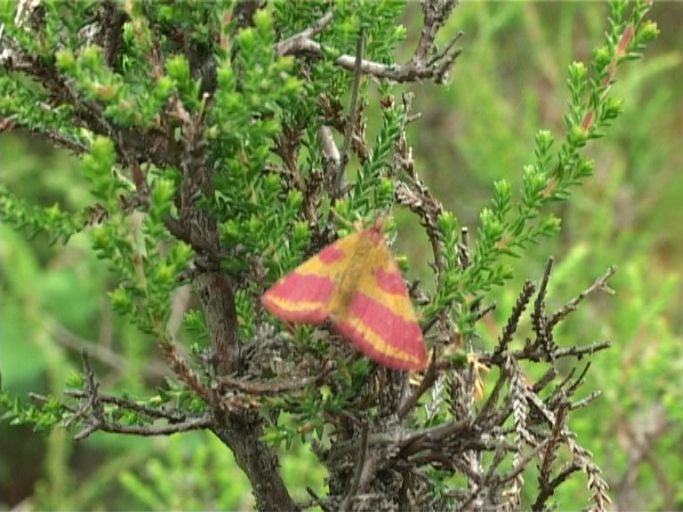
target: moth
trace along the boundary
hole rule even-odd
[[[262,297],[262,305],[273,315],[287,322],[319,325],[329,320],[338,332],[369,358],[386,367],[398,370],[420,370],[426,367],[428,358],[422,333],[406,287],[397,265],[384,239],[382,221],[378,220],[372,227],[358,230],[326,247],[275,283]]]

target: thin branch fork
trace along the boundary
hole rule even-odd
[[[120,408],[132,411],[156,419],[165,419],[174,422],[180,422],[187,419],[187,415],[183,412],[172,410],[166,410],[152,407],[130,400],[106,394],[99,394],[98,398],[103,403],[114,405]],[[77,390],[66,390],[65,395],[75,398],[81,399],[89,397],[88,392]]]
[[[181,422],[158,425],[123,425],[119,423],[96,420],[88,425],[86,428],[74,436],[74,440],[82,440],[97,431],[127,435],[144,436],[165,436],[195,430],[203,430],[211,427],[214,423],[214,419],[208,414],[203,416],[186,420]]]
[[[406,139],[405,126],[409,122],[412,105],[412,94],[403,94],[403,119],[401,129],[395,145],[394,166],[398,168],[394,172],[396,176],[402,175],[399,171],[403,171],[401,180],[397,182],[394,194],[397,201],[408,208],[419,216],[421,224],[426,228],[434,258],[434,268],[439,274],[443,269],[443,254],[444,250],[442,237],[437,225],[437,218],[445,211],[443,207],[421,180],[416,170],[411,148]]]
[[[454,420],[444,424],[414,432],[406,436],[399,444],[401,448],[401,455],[406,457],[419,452],[431,444],[437,443],[442,443],[446,440],[455,436],[466,437],[472,426],[470,420],[465,419],[458,421]]]
[[[437,364],[436,347],[432,351],[432,355],[430,363],[418,387],[399,407],[397,413],[398,417],[402,419],[406,417],[409,412],[414,408],[420,398],[434,383],[438,375]]]
[[[238,390],[250,395],[255,395],[259,396],[266,395],[272,395],[304,389],[309,386],[322,383],[329,374],[333,368],[333,365],[328,365],[320,374],[313,376],[285,381],[265,382],[255,382],[233,377],[223,376],[216,379],[219,386]]]
[[[521,292],[516,302],[500,337],[494,355],[501,355],[507,348],[517,330],[520,318],[527,306],[536,288],[532,282],[527,280],[524,284]]]
[[[73,423],[81,418],[92,418],[93,422],[104,422],[104,410],[98,393],[99,387],[99,383],[95,380],[94,372],[90,364],[88,353],[84,350],[82,354],[83,373],[85,377],[86,391],[84,395],[86,399],[66,422],[65,425],[67,428]]]
[[[554,354],[556,346],[553,338],[553,334],[552,330],[549,326],[547,317],[545,311],[545,301],[547,292],[547,288],[554,264],[554,257],[548,259],[534,305],[534,309],[531,316],[532,318],[533,329],[536,335],[536,339],[533,345],[534,349],[539,346],[543,349],[550,361],[554,364],[555,357]]]
[[[333,19],[333,11],[329,11],[319,19],[312,25],[299,33],[292,36],[276,44],[275,50],[278,55],[287,55],[295,52],[295,48],[303,44],[304,41],[309,40],[323,30]]]
[[[520,460],[510,471],[505,474],[495,478],[496,482],[504,483],[513,479],[523,472],[531,461],[546,447],[550,440],[549,439],[545,439],[535,447]]]
[[[416,52],[408,63],[400,65],[379,63],[344,54],[335,59],[335,63],[342,68],[353,71],[359,68],[362,73],[368,75],[397,82],[413,82],[425,79],[430,79],[440,83],[444,81],[448,71],[461,52],[460,48],[455,48],[455,44],[463,33],[458,33],[442,51],[438,51],[434,42],[437,33],[455,5],[455,0],[440,2],[436,0],[429,0],[424,3],[425,23]],[[276,44],[275,51],[277,55],[310,55],[320,58],[325,55],[322,45],[310,38],[325,28],[332,20],[332,13],[328,12],[310,27]]]
[[[565,357],[574,357],[581,358],[587,355],[591,355],[596,352],[609,348],[613,344],[609,341],[601,341],[583,346],[576,346],[565,348],[559,348],[553,351],[552,355],[557,359]],[[547,360],[548,356],[545,352],[533,347],[526,347],[526,348],[508,353],[510,356],[518,360],[526,360],[534,362],[539,362]],[[500,355],[493,353],[479,355],[479,361],[484,364],[489,365],[499,365],[503,363],[505,357],[503,353]]]
[[[416,59],[423,60],[430,58],[430,53],[434,52],[435,46],[434,42],[438,32],[446,22],[451,12],[457,4],[457,0],[423,0],[422,6],[424,22],[419,41],[415,53]]]
[[[551,329],[572,312],[576,310],[578,306],[584,299],[598,291],[603,291],[610,294],[616,293],[607,285],[607,281],[616,273],[616,267],[610,266],[604,275],[599,278],[590,286],[579,294],[569,302],[560,308],[552,315],[548,321],[548,327]]]
[[[546,484],[543,485],[534,503],[531,507],[531,510],[535,512],[546,510],[545,503],[554,493],[555,489],[561,485],[570,476],[577,471],[581,470],[581,466],[574,462],[565,467],[560,473]]]
[[[451,50],[449,55],[443,57],[443,61],[435,62],[430,66],[414,60],[402,65],[390,64],[384,64],[364,59],[360,60],[360,68],[362,73],[380,79],[385,79],[400,83],[413,82],[426,79],[432,79],[439,83],[443,82],[449,68],[462,51],[459,49]],[[288,55],[307,54],[323,58],[324,52],[320,44],[310,39],[299,39],[287,48],[287,53],[277,53],[281,55]],[[357,66],[355,56],[344,54],[335,59],[335,64],[352,72]]]
[[[368,434],[368,448],[382,448],[389,451],[393,448],[400,448],[400,457],[407,457],[422,450],[430,443],[439,443],[452,436],[466,436],[471,424],[467,419],[460,421],[454,421],[412,432],[405,433],[401,430],[397,431],[387,431]],[[327,456],[327,463],[337,461],[351,452],[359,449],[359,439],[355,439],[339,443],[337,443]]]
[[[80,419],[86,426],[74,436],[74,440],[81,440],[86,438],[96,431],[143,436],[169,435],[174,433],[209,428],[213,423],[213,418],[208,414],[198,417],[187,418],[184,414],[173,411],[165,411],[147,406],[130,400],[99,393],[99,383],[96,381],[94,371],[91,366],[87,352],[83,351],[82,356],[86,387],[85,391],[66,391],[67,395],[81,400],[81,405],[73,413],[66,422],[67,427]],[[156,420],[164,420],[169,423],[158,425],[151,424],[145,425],[124,425],[117,422],[107,420],[104,407],[105,403],[113,404],[122,409],[130,410]]]
[[[465,511],[470,510],[470,506],[481,493],[488,484],[493,483],[500,485],[507,482],[515,478],[524,471],[529,463],[531,462],[545,446],[548,440],[545,440],[527,454],[507,473],[503,475],[496,476],[494,472],[497,466],[497,464],[491,466],[485,477],[479,483],[475,483],[474,487],[470,494],[459,504],[458,511]]]
[[[558,447],[562,440],[562,434],[565,424],[568,411],[566,404],[561,405],[555,420],[547,448],[544,453],[539,469],[539,475],[538,479],[541,487],[549,483],[552,466],[556,458],[556,452]]]

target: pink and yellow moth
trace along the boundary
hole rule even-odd
[[[406,287],[400,272],[384,239],[381,221],[377,221],[372,227],[358,231],[331,244],[283,277],[263,294],[262,303],[270,313],[287,322],[320,325],[329,319],[340,334],[371,359],[389,368],[400,370],[420,370],[426,367],[428,360],[422,333]]]

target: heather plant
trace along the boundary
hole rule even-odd
[[[92,362],[102,354],[93,346],[83,351],[80,372],[66,379],[63,395],[30,394],[30,401],[2,392],[6,419],[42,430],[66,429],[81,441],[98,432],[121,436],[164,436],[202,430],[212,434],[211,445],[229,450],[251,486],[259,510],[295,510],[316,506],[324,510],[549,508],[559,487],[581,478],[593,508],[605,511],[611,499],[601,470],[568,423],[573,414],[599,397],[599,390],[583,391],[592,356],[610,346],[608,341],[566,344],[559,328],[594,292],[608,291],[613,267],[597,272],[584,291],[554,310],[547,304],[555,259],[513,290],[511,258],[522,257],[561,229],[552,206],[570,199],[595,170],[585,147],[601,138],[622,112],[622,102],[610,93],[622,64],[636,59],[658,30],[646,17],[649,2],[611,2],[605,40],[588,63],[572,62],[565,72],[569,98],[561,134],[539,129],[518,186],[497,177],[476,225],[465,226],[424,182],[406,131],[421,122],[414,109],[416,93],[402,93],[397,84],[446,83],[465,43],[458,32],[443,42],[437,38],[456,2],[425,1],[414,51],[402,64],[394,61],[395,50],[407,35],[400,22],[404,4],[391,1],[287,2],[65,3],[4,0],[0,5],[0,110],[3,131],[30,130],[79,157],[75,173],[89,192],[89,205],[77,211],[34,204],[4,185],[0,191],[3,221],[56,244],[85,239],[113,276],[110,304],[137,332],[138,370],[155,385],[133,384],[109,391]],[[288,328],[264,313],[258,297],[279,277],[360,222],[386,216],[390,238],[396,236],[391,216],[400,210],[415,215],[430,246],[431,283],[411,282],[409,287],[431,355],[429,367],[421,373],[396,372],[369,362],[326,326]],[[125,472],[121,482],[145,507],[234,507],[229,495],[211,499],[212,486],[196,486],[207,502],[176,501],[162,463],[148,463],[148,479]],[[326,468],[326,483],[306,498],[295,497],[278,467],[287,451]],[[515,296],[493,340],[483,339],[479,326],[493,312],[492,294],[501,289]],[[203,449],[193,455],[197,468],[220,472],[220,464]],[[171,450],[167,467],[182,466]]]

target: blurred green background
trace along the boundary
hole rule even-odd
[[[681,273],[683,269],[683,41],[683,3],[656,3],[650,17],[660,25],[661,36],[647,49],[644,60],[620,68],[614,92],[625,101],[625,111],[605,137],[589,147],[597,171],[557,213],[564,221],[561,236],[532,249],[525,258],[515,261],[516,282],[492,295],[499,308],[480,325],[483,341],[495,339],[525,278],[538,279],[548,256],[555,255],[556,269],[549,302],[557,307],[586,287],[613,263],[619,269],[611,284],[617,295],[596,295],[563,326],[557,342],[568,345],[610,338],[615,345],[594,358],[584,393],[600,388],[605,394],[591,406],[576,413],[570,425],[604,470],[617,509],[683,509],[683,326]],[[567,95],[564,85],[565,69],[574,60],[588,60],[591,49],[602,43],[608,7],[599,2],[465,3],[456,9],[443,37],[463,29],[463,54],[457,60],[447,87],[424,84],[411,87],[421,119],[409,128],[417,168],[437,196],[476,234],[478,214],[490,197],[493,181],[502,177],[519,184],[523,165],[532,161],[534,132],[543,127],[560,136]],[[32,391],[59,395],[67,376],[78,371],[80,346],[95,352],[103,387],[140,395],[160,378],[154,344],[112,312],[106,293],[114,286],[113,278],[92,253],[86,235],[75,236],[67,246],[50,246],[43,237],[29,241],[6,225],[0,225],[2,287],[0,365],[3,386],[17,396]],[[62,429],[46,435],[0,423],[0,509],[18,506],[28,509],[233,509],[248,510],[254,507],[246,479],[237,469],[229,452],[210,435],[198,433],[159,439],[139,439],[97,434],[77,445]],[[57,202],[75,211],[88,204],[89,195],[78,175],[73,158],[30,133],[0,134],[0,161],[3,183],[26,199],[47,207]],[[295,446],[283,461],[283,474],[299,500],[307,498],[306,485],[324,493],[324,473],[303,446]],[[429,248],[411,216],[401,214],[398,249],[407,255],[415,277],[428,277]],[[587,494],[582,476],[561,487],[557,497],[563,508],[583,508]],[[410,3],[405,22],[412,36],[420,18],[419,5]],[[407,40],[403,51],[409,56],[414,40]],[[531,495],[535,476],[525,475]]]

